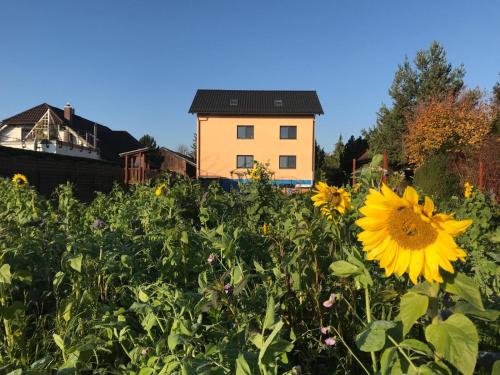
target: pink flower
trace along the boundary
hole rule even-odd
[[[336,344],[336,340],[332,337],[329,337],[324,341],[327,346],[334,346]]]
[[[339,295],[334,293],[332,293],[329,298],[329,299],[323,302],[323,306],[327,308],[328,308],[332,307],[334,303],[339,297]]]
[[[328,334],[329,330],[329,327],[325,327],[321,326],[320,329],[321,333],[325,335]]]
[[[214,262],[215,256],[214,254],[210,254],[207,259],[208,263],[211,264],[212,264],[213,260]]]
[[[329,298],[328,300],[324,301],[323,304],[324,307],[328,308],[332,307],[333,303]]]

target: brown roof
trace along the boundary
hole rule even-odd
[[[100,150],[101,158],[112,161],[119,161],[119,153],[139,148],[142,145],[135,138],[126,131],[114,131],[109,128],[75,114],[73,116],[71,124],[64,117],[64,110],[50,105],[46,103],[43,103],[6,119],[2,120],[2,124],[17,125],[35,125],[46,112],[49,108],[61,120],[61,124],[71,127],[75,131],[83,136],[87,133],[93,134],[94,128],[94,123],[97,127],[97,146]]]

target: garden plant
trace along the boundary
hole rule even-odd
[[[374,157],[372,164],[358,173],[356,186],[333,187],[319,182],[312,193],[289,194],[273,184],[267,166],[258,163],[249,173],[250,181],[227,193],[215,183],[203,189],[197,182],[169,174],[126,191],[117,185],[110,194],[98,194],[90,204],[75,199],[71,185],[62,185],[49,200],[39,195],[22,174],[0,182],[0,374],[232,374],[243,375],[300,374],[488,374],[500,371],[498,359],[498,302],[500,274],[498,269],[499,209],[495,199],[470,185],[459,195],[444,200],[422,195],[417,188],[381,184],[380,157]]]

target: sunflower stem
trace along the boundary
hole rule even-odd
[[[366,285],[364,289],[365,291],[365,301],[367,320],[370,324],[372,320],[370,302],[368,285]],[[375,352],[370,352],[372,363],[373,372],[376,373],[377,371],[377,361],[376,357]]]

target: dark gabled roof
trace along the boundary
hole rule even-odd
[[[3,124],[16,125],[27,125],[34,124],[39,121],[42,116],[50,109],[55,112],[58,117],[61,117],[61,120],[64,120],[64,112],[58,108],[51,106],[46,103],[44,103],[17,114],[1,121]]]
[[[126,131],[114,131],[107,127],[99,124],[77,115],[73,113],[71,125],[64,115],[64,110],[50,105],[46,103],[43,103],[6,119],[1,121],[2,124],[15,125],[35,125],[46,112],[49,109],[58,117],[62,124],[70,127],[75,131],[84,137],[86,133],[93,134],[94,128],[94,123],[97,127],[97,136],[98,142],[97,146],[100,150],[100,154],[102,159],[113,161],[120,161],[118,154],[127,151],[141,147],[141,144],[131,135]]]
[[[270,115],[320,115],[324,113],[316,91],[290,91],[268,90],[198,90],[188,113],[211,114],[241,114]]]

